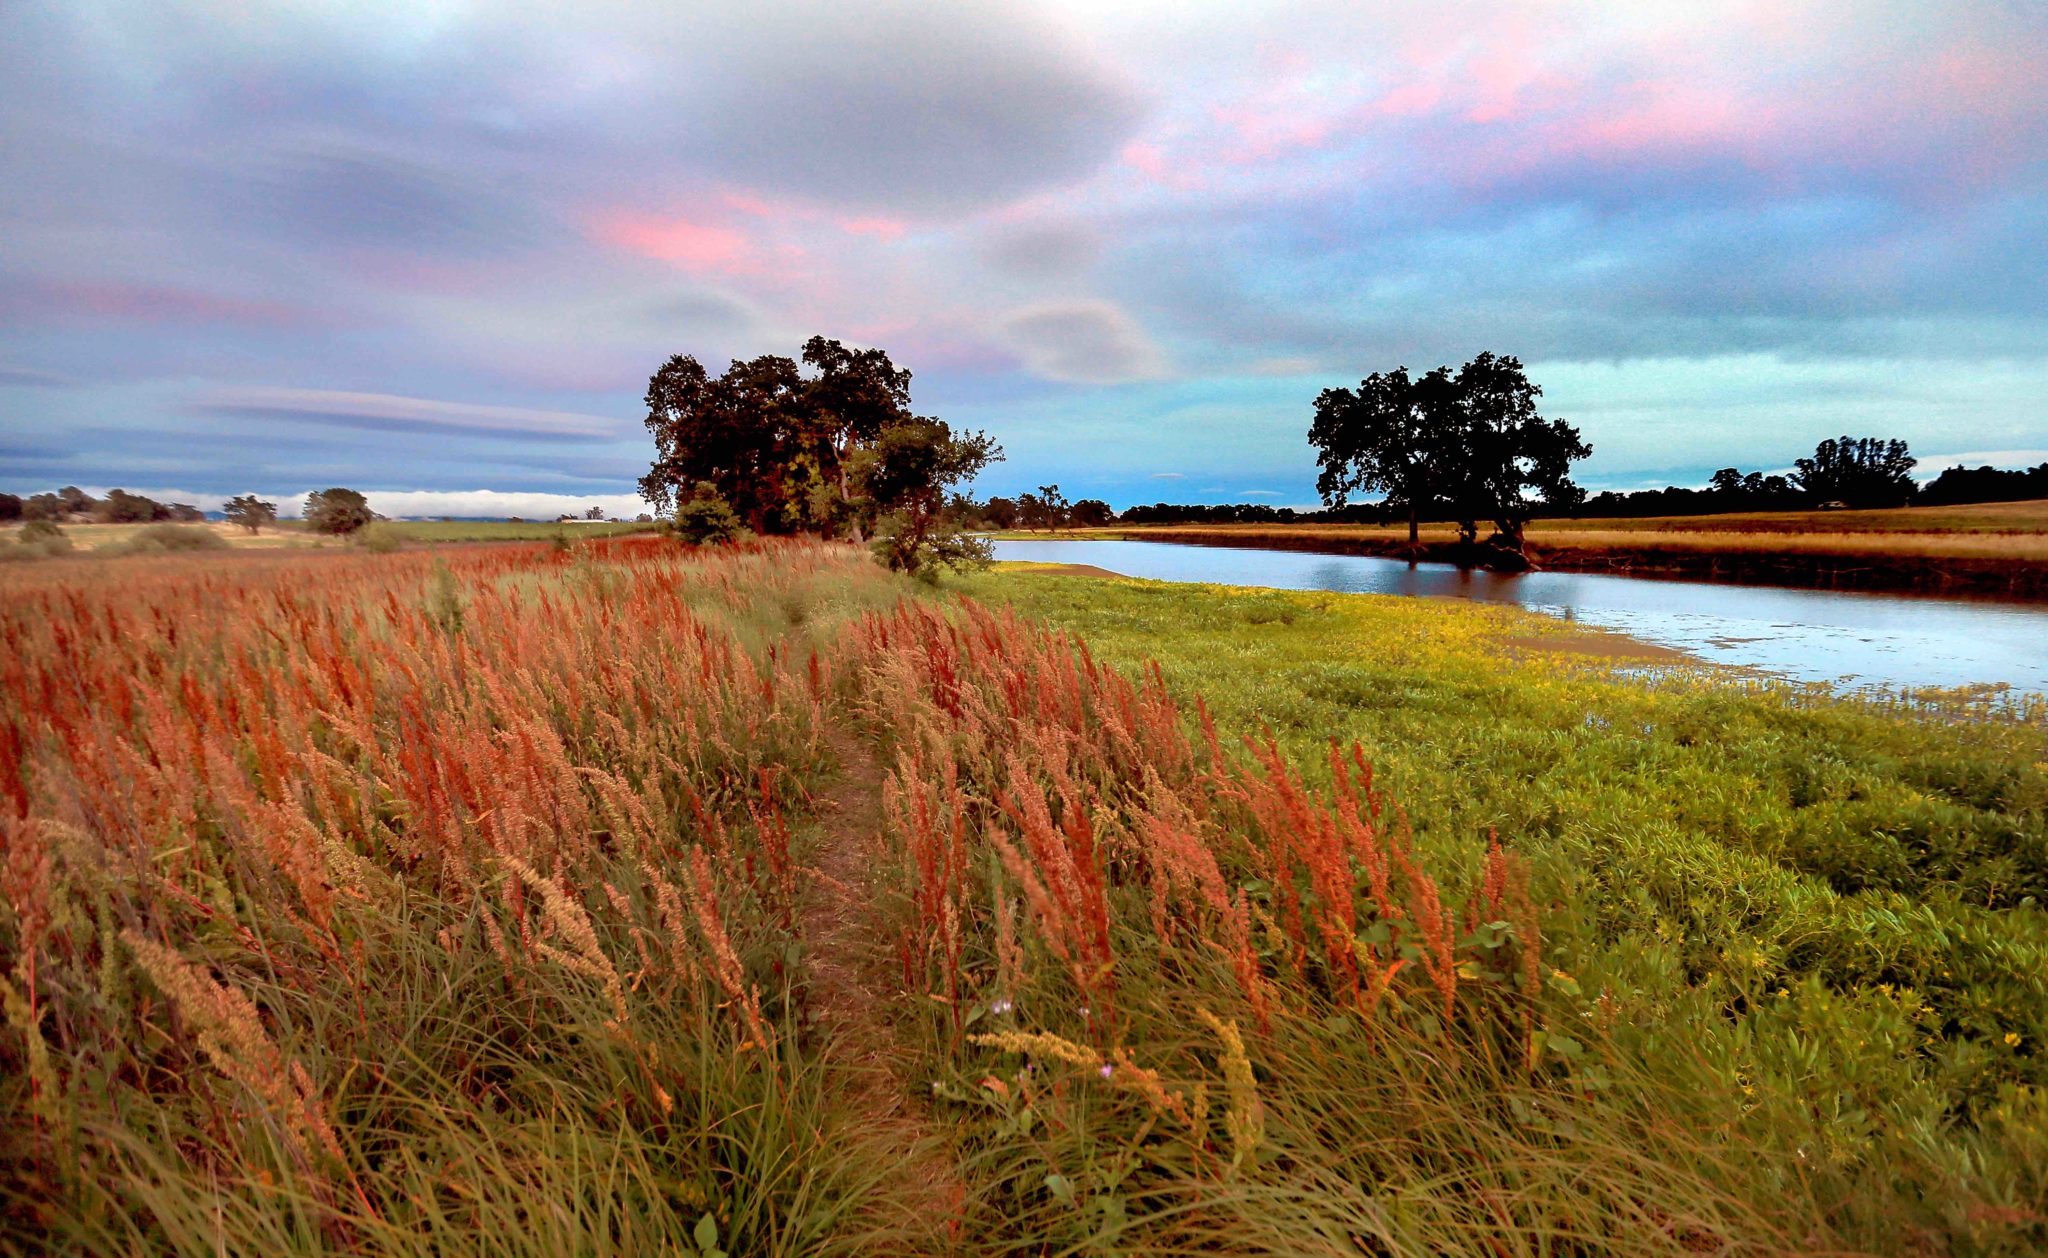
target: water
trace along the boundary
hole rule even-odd
[[[1748,667],[1789,679],[1855,687],[1949,687],[2001,683],[2021,692],[2048,694],[2048,605],[1793,589],[1557,572],[1501,574],[1370,557],[1128,541],[1002,541],[995,542],[998,559],[1090,564],[1136,578],[1290,589],[1462,598],[1515,605],[1686,651],[1712,662]]]

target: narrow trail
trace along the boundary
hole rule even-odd
[[[808,1004],[822,1038],[824,1062],[834,1089],[850,1111],[862,1115],[844,1155],[874,1160],[888,1174],[864,1220],[879,1230],[906,1238],[903,1248],[872,1252],[947,1253],[956,1247],[965,1186],[934,1127],[915,1098],[915,1080],[907,1070],[910,1055],[891,1023],[890,1012],[902,987],[874,923],[875,872],[883,857],[882,765],[868,741],[851,730],[834,725],[827,737],[839,770],[812,794],[821,840],[813,863],[821,877],[803,909]]]

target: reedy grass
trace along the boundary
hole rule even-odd
[[[2024,1252],[2048,1239],[2048,1109],[2042,1095],[2044,746],[2038,709],[1938,694],[1846,703],[1681,668],[1649,672],[1526,647],[1566,628],[1500,608],[991,575],[966,586],[1029,617],[927,599],[845,549],[782,545],[694,555],[653,539],[593,540],[575,547],[181,558],[143,566],[32,565],[11,571],[0,615],[0,953],[7,1023],[0,1033],[0,1247],[98,1252],[696,1252],[707,1215],[729,1253],[897,1252],[955,1242],[967,1252],[1585,1253],[1902,1251]],[[875,1208],[905,1188],[870,1158],[805,1005],[806,790],[830,769],[823,729],[860,723],[893,757],[871,943],[905,978],[886,1008],[968,1190],[955,1221]],[[218,1064],[190,1004],[209,983],[257,1012]],[[1378,775],[1329,747],[1355,736]]]

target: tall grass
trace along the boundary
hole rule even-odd
[[[820,758],[820,695],[801,671],[740,644],[755,604],[866,575],[841,557],[795,548],[698,563],[650,544],[599,543],[580,557],[536,547],[428,558],[327,555],[133,570],[119,582],[77,572],[11,583],[0,626],[0,841],[4,841],[4,1192],[14,1248],[268,1252],[315,1248],[552,1253],[690,1245],[707,1216],[728,1250],[799,1253],[824,1240],[875,1170],[824,1157],[842,1121],[797,1039],[786,874],[763,848]]]
[[[1582,663],[1514,682],[1459,654],[1507,613],[1468,608],[1350,639],[1352,601],[982,578],[972,589],[1037,601],[1034,614],[918,593],[848,549],[783,543],[694,552],[652,537],[375,555],[355,550],[12,567],[0,607],[0,1245],[19,1252],[966,1252],[1617,1253],[1945,1248],[2018,1251],[2044,1242],[2039,872],[2040,741],[2023,721],[1839,707],[1687,679],[1625,683]],[[918,1144],[949,1156],[957,1188],[938,1193],[872,1153],[874,1087],[852,1088],[827,1029],[853,1015],[890,1046]],[[851,730],[881,746],[880,836],[833,833],[810,805]],[[891,976],[872,1010],[818,1015],[810,949],[861,948]],[[860,886],[820,875],[818,843],[877,841]],[[817,929],[819,902],[835,897],[860,929]],[[1780,781],[1806,801],[1804,825],[1780,825]],[[1667,731],[1638,746],[1607,727],[1625,719]],[[1719,825],[1716,842],[1675,841],[1667,828]]]

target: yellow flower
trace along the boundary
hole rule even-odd
[[[2003,1038],[2005,1043],[2011,1047],[2017,1047],[2021,1042],[2022,1037],[2017,1032],[2007,1032]]]

